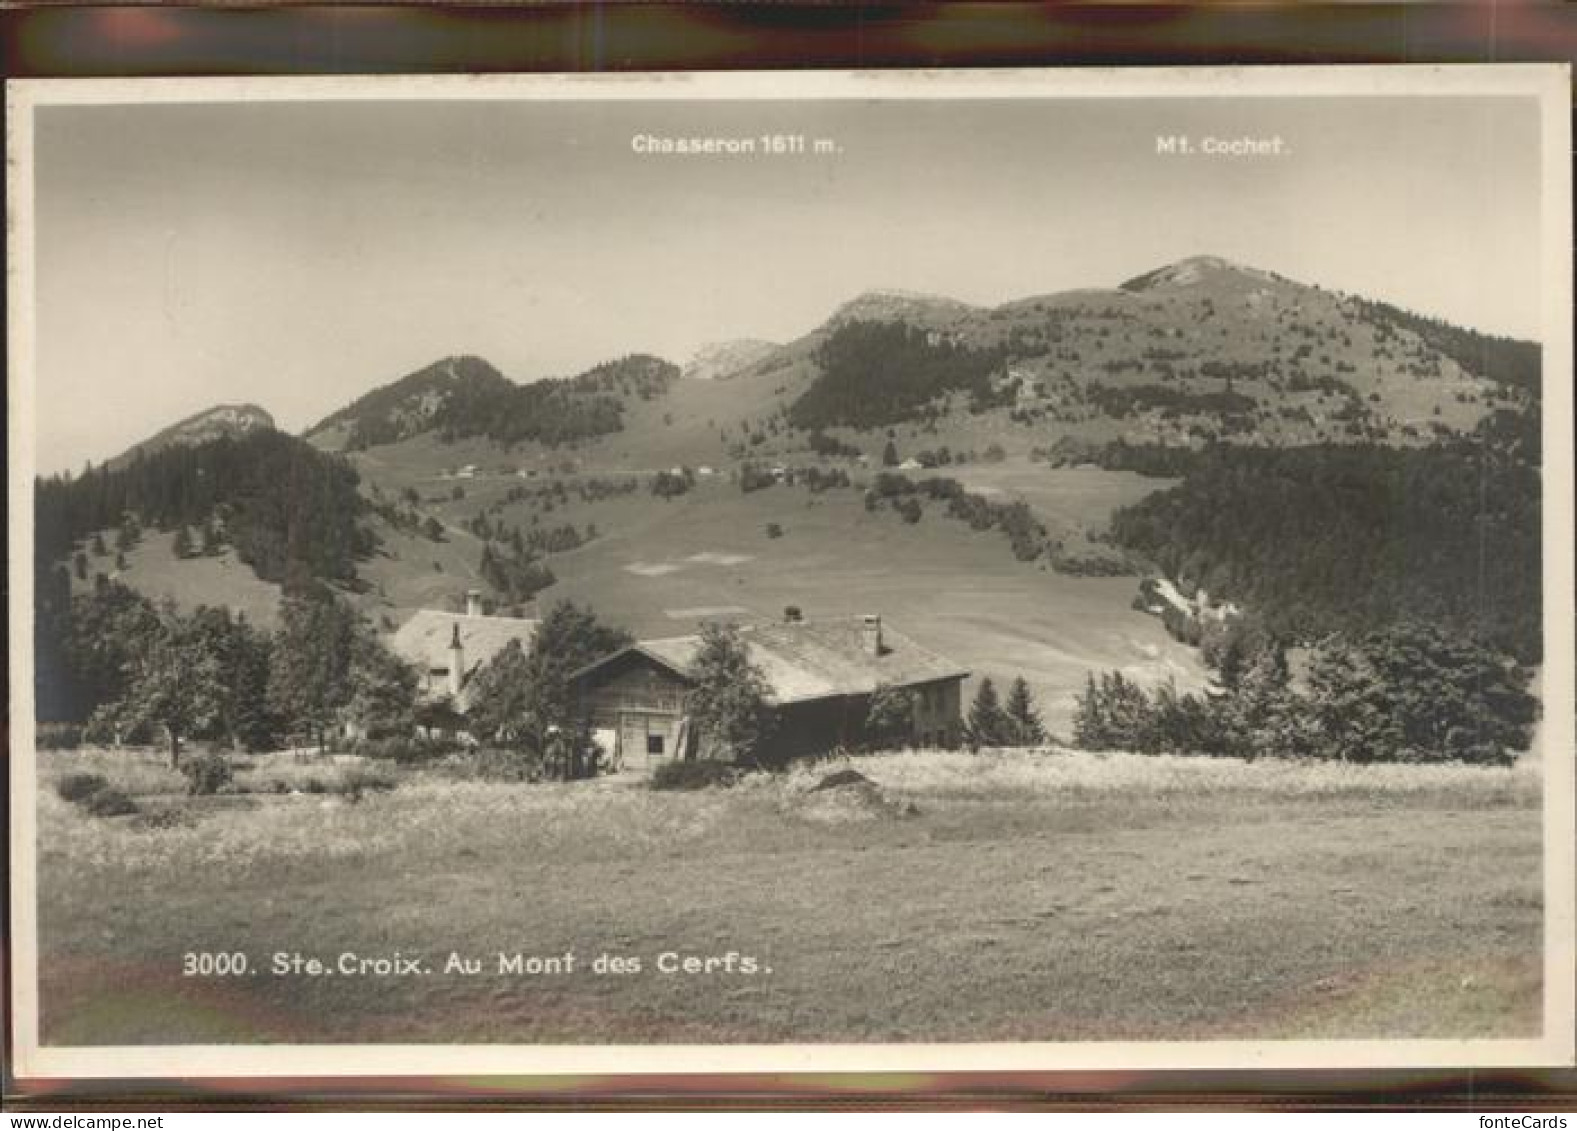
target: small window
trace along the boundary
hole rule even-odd
[[[665,753],[664,746],[665,737],[661,734],[647,734],[647,754],[660,756]]]

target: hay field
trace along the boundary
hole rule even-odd
[[[851,763],[880,788],[880,806],[809,791],[834,764],[696,793],[654,793],[632,778],[547,786],[494,786],[422,771],[356,804],[321,795],[238,796],[193,806],[189,822],[91,818],[55,797],[49,783],[69,770],[96,766],[147,804],[183,805],[154,754],[42,754],[39,798],[42,1033],[48,1044],[203,1042],[814,1042],[1531,1036],[1539,1030],[1541,909],[1539,784],[1537,770],[1312,765],[1050,752],[882,755]],[[245,976],[182,976],[184,954],[246,954]],[[244,780],[342,772],[279,755],[254,760]],[[379,976],[356,965],[397,953],[424,972]],[[302,972],[312,958],[332,974]]]

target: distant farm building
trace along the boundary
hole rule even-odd
[[[956,747],[961,737],[961,684],[969,673],[882,624],[880,616],[869,616],[741,627],[741,637],[768,684],[776,723],[758,758],[775,765],[797,756],[857,745],[864,740],[872,696],[880,687],[910,692],[913,708],[907,740],[926,746]],[[641,641],[583,668],[572,677],[577,696],[605,750],[626,770],[649,771],[671,760],[715,756],[699,742],[686,712],[687,696],[696,684],[691,670],[702,639],[691,635]]]
[[[415,668],[419,677],[418,694],[422,701],[429,703],[445,700],[459,712],[468,708],[474,675],[513,641],[518,641],[523,649],[529,648],[540,622],[521,618],[483,615],[480,594],[474,591],[467,594],[467,610],[464,614],[435,610],[419,610],[390,638],[390,650]]]

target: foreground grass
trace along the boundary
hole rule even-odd
[[[583,1042],[1120,1040],[1217,1038],[1527,1036],[1539,1031],[1541,885],[1538,775],[1532,768],[1367,767],[1060,753],[912,754],[858,760],[891,803],[869,810],[807,791],[832,765],[691,794],[655,793],[627,781],[515,787],[453,782],[425,773],[357,804],[311,794],[224,799],[167,828],[88,818],[47,789],[53,774],[88,764],[151,795],[173,785],[143,759],[101,754],[41,755],[40,886],[43,1033],[48,1044],[225,1041]],[[412,978],[267,974],[273,952],[377,956],[399,951],[434,969]],[[243,978],[182,978],[183,953],[243,950],[259,973]],[[700,956],[751,955],[764,972],[660,973],[653,964],[670,950]],[[576,954],[573,973],[499,976],[497,955],[556,956]],[[641,973],[597,975],[590,966],[599,954],[641,958]],[[482,963],[481,975],[440,972],[452,951]],[[269,758],[242,774],[274,777],[287,759]]]

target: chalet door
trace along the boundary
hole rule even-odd
[[[648,768],[646,715],[637,713],[624,713],[620,715],[619,736],[619,745],[624,770],[643,771]]]
[[[674,756],[675,721],[671,716],[646,712],[625,712],[620,714],[619,737],[623,765],[626,770],[649,771]]]

